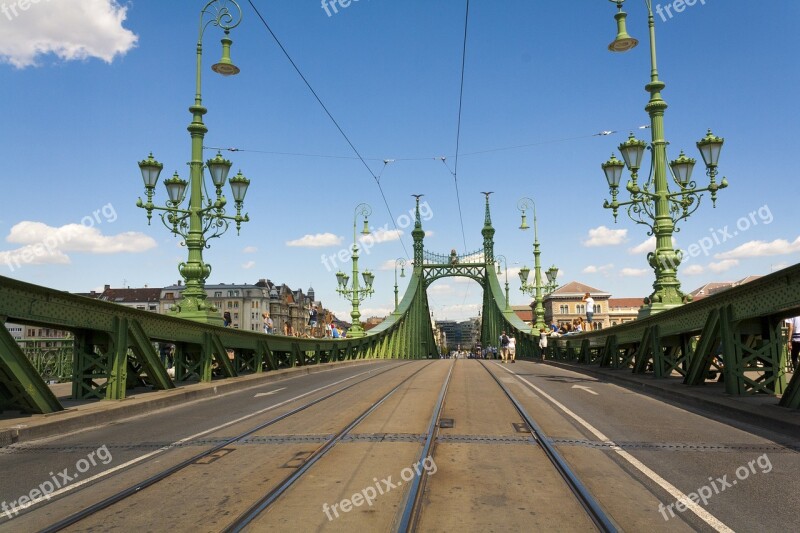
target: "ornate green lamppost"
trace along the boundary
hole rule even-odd
[[[397,266],[400,265],[401,269],[400,277],[403,278],[405,277],[404,268],[406,264],[406,260],[403,258],[399,258],[395,260],[394,271],[394,280],[395,282],[394,287],[395,309],[395,313],[397,313],[399,305],[398,293]]]
[[[203,261],[202,252],[209,240],[226,232],[231,221],[235,222],[238,234],[242,222],[249,222],[249,216],[241,214],[243,203],[250,181],[240,172],[229,180],[236,210],[235,216],[226,215],[227,200],[222,193],[232,163],[218,154],[203,164],[203,141],[207,128],[202,121],[207,109],[202,106],[201,90],[202,39],[207,26],[217,26],[224,31],[222,59],[211,67],[213,71],[225,76],[237,74],[240,70],[231,61],[229,31],[241,23],[242,10],[234,0],[213,0],[205,5],[200,14],[199,34],[196,49],[196,91],[194,103],[189,109],[193,118],[188,128],[191,138],[191,157],[188,183],[176,173],[164,182],[169,196],[165,206],[153,205],[154,190],[163,166],[151,156],[139,163],[147,196],[146,203],[140,197],[136,206],[146,209],[149,225],[153,211],[161,211],[160,217],[165,226],[174,234],[182,237],[188,250],[188,260],[179,264],[179,271],[185,282],[182,300],[171,310],[179,317],[222,326],[223,321],[217,309],[206,301],[205,283],[211,272],[211,266]],[[214,199],[205,196],[204,168],[209,170],[216,192]],[[183,208],[187,187],[189,191],[189,205]]]
[[[336,274],[338,285],[336,291],[352,304],[351,318],[352,324],[347,333],[349,338],[358,338],[366,336],[360,321],[361,314],[359,308],[359,303],[374,292],[373,283],[375,275],[367,269],[362,274],[365,287],[359,288],[358,269],[357,220],[359,215],[364,216],[363,228],[361,234],[365,236],[370,234],[367,217],[372,213],[371,207],[365,203],[361,203],[356,207],[354,212],[352,260],[353,264],[352,277],[352,287],[347,287],[350,277],[340,271]]]
[[[656,58],[655,26],[651,0],[645,0],[648,12],[651,66],[651,80],[645,87],[651,97],[645,108],[650,117],[651,144],[635,138],[632,133],[619,147],[624,163],[613,156],[602,165],[613,199],[604,201],[604,208],[611,209],[616,223],[619,207],[627,206],[628,215],[635,222],[649,227],[648,235],[656,236],[656,250],[648,254],[648,262],[655,272],[654,291],[645,301],[639,312],[640,318],[681,305],[690,299],[680,289],[677,270],[683,256],[672,244],[672,234],[680,230],[675,226],[679,221],[687,219],[700,205],[701,192],[709,191],[714,207],[718,190],[729,186],[724,176],[720,183],[716,182],[718,161],[724,139],[714,136],[710,131],[696,144],[705,163],[710,182],[707,187],[698,188],[691,177],[696,160],[687,156],[681,151],[678,158],[668,163],[666,148],[668,144],[664,137],[664,115],[667,105],[660,95],[666,84],[659,79]],[[612,52],[624,52],[636,46],[639,42],[627,34],[625,21],[627,14],[621,10],[624,0],[609,0],[617,4],[618,12],[615,16],[618,28],[617,38],[608,46]],[[622,203],[617,200],[619,183],[625,166],[630,171],[631,177],[626,186],[631,199]],[[638,173],[646,147],[651,151],[651,169],[644,184],[638,184]],[[677,189],[673,193],[668,187],[668,175],[670,171]]]
[[[557,289],[557,279],[559,268],[553,265],[545,272],[548,283],[546,284],[544,290],[546,296],[551,293]]]
[[[505,309],[510,310],[509,290],[508,275],[508,269],[507,260],[504,255],[495,255],[497,270],[496,272],[498,276],[501,274],[501,261],[505,267],[505,295],[506,305]]]
[[[527,281],[530,270],[525,265],[520,271],[521,291],[526,294],[535,294],[535,300],[533,331],[535,332],[546,326],[544,319],[545,313],[543,303],[543,289],[541,273],[540,252],[539,246],[536,210],[535,202],[530,198],[524,197],[518,201],[517,209],[521,211],[522,216],[520,229],[524,231],[530,228],[527,223],[526,210],[532,208],[534,216],[534,248],[535,276],[533,285],[529,285]]]

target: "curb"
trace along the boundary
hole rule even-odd
[[[296,376],[313,374],[334,369],[341,366],[366,365],[386,360],[377,359],[369,360],[364,359],[298,367],[265,372],[205,383],[195,383],[163,391],[148,392],[131,396],[123,400],[100,400],[85,409],[69,408],[55,413],[36,415],[4,421],[18,424],[0,429],[0,448],[16,443],[46,438],[117,421],[192,402],[214,398]]]
[[[778,406],[777,399],[773,409],[754,406],[750,409],[746,409],[734,402],[726,402],[727,395],[722,395],[718,398],[707,398],[697,395],[687,394],[621,375],[610,372],[599,371],[590,367],[574,365],[557,361],[538,361],[545,364],[604,379],[634,391],[666,399],[687,407],[699,408],[706,412],[711,413],[761,428],[779,432],[796,439],[800,439],[800,412]]]

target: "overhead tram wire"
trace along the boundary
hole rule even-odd
[[[468,31],[469,9],[469,0],[466,0],[466,4],[464,30],[464,34],[462,52],[461,73],[459,97],[459,101],[457,125],[456,146],[455,158],[453,174],[455,188],[460,220],[463,244],[464,246],[464,253],[467,253],[467,248],[459,190],[457,178],[459,150],[460,142],[461,124],[463,100],[464,79],[467,41]],[[446,162],[442,158],[443,163]]]
[[[520,144],[511,146],[493,148],[459,154],[460,158],[503,151],[513,150],[584,139],[593,137],[614,135],[620,131],[626,131],[650,128],[646,125],[633,128],[623,128],[619,130],[607,130],[595,133],[576,136],[549,139],[531,143]],[[233,147],[203,146],[207,150],[214,150],[234,152],[259,153],[269,155],[316,158],[345,159],[356,160],[360,157],[341,155],[274,151]],[[394,157],[390,159],[385,157],[364,157],[364,161],[374,161],[379,162],[384,161],[395,162],[441,160],[451,156],[428,156],[424,157]],[[448,166],[448,170],[452,175],[452,171]]]
[[[247,0],[262,23],[303,81],[307,87],[359,159],[375,181],[379,189],[380,193],[398,237],[400,233],[397,223],[389,205],[387,199],[380,183],[380,178],[375,174],[347,135],[325,105],[317,93],[291,57],[286,49],[273,31],[252,0]],[[410,257],[402,239],[398,239],[404,251],[406,258]]]

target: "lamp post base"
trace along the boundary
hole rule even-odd
[[[224,322],[222,317],[218,310],[213,310],[205,309],[203,310],[184,310],[168,311],[167,316],[189,320],[215,326],[224,326]]]
[[[639,309],[637,318],[642,319],[659,313],[665,311],[679,307],[685,305],[681,303],[674,304],[654,303],[650,303],[644,305]]]

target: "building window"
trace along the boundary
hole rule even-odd
[[[239,303],[240,302],[236,301],[233,303],[233,307],[237,309],[239,308]]]
[[[569,306],[565,304],[564,305],[560,305],[560,314],[569,314]]]
[[[602,309],[600,305],[599,304],[595,304],[594,308],[594,312],[598,314],[601,313],[602,313]]]
[[[232,309],[233,307],[233,302],[229,301],[227,303],[227,307],[228,309]]]
[[[174,299],[174,293],[170,292],[166,292],[164,296],[165,299]]]
[[[223,297],[222,296],[222,291],[216,291],[215,290],[214,297],[219,298]]]
[[[233,316],[234,319],[237,320],[238,320],[239,316],[239,313],[234,313]]]
[[[579,314],[584,314],[585,312],[585,305],[583,304],[577,304],[576,309],[576,313]]]

